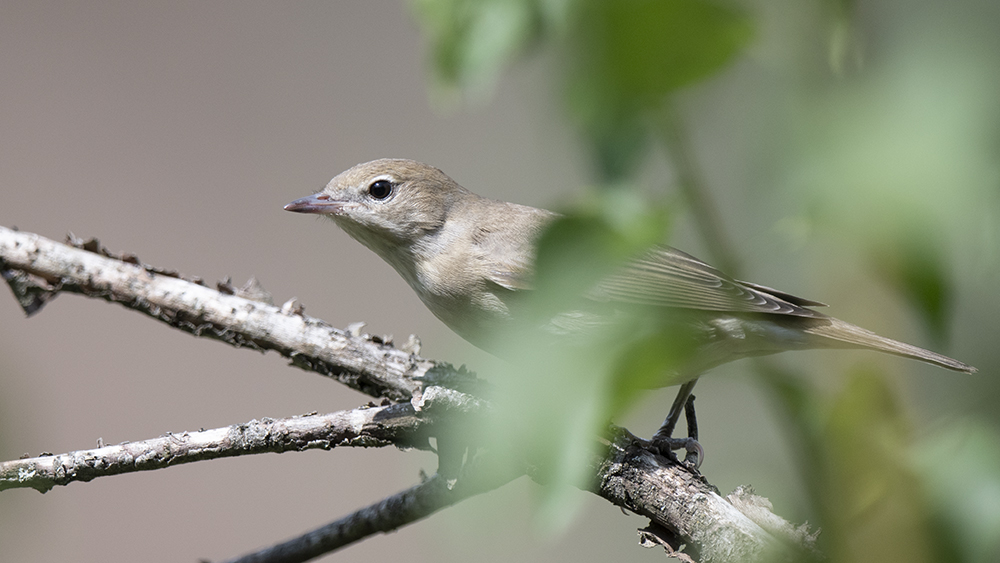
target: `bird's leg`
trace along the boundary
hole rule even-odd
[[[673,402],[667,417],[654,436],[654,439],[671,437],[682,412],[685,408],[689,398],[697,381],[697,378],[684,383],[680,388]],[[693,404],[691,410],[691,416],[693,416]]]
[[[704,450],[697,440],[698,432],[692,391],[697,379],[694,379],[683,384],[679,390],[666,419],[659,429],[652,438],[652,444],[659,449],[662,453],[667,454],[672,450],[685,449],[688,453],[684,460],[694,464],[695,468],[699,467],[704,456]],[[682,410],[685,414],[688,431],[688,438],[673,438],[672,434],[680,417]]]
[[[698,441],[698,428],[695,411],[694,404],[696,398],[694,394],[689,394],[685,404],[685,417],[688,430],[688,443],[686,446],[687,453],[684,461],[688,463],[694,464],[695,468],[699,468],[704,457],[704,450]]]

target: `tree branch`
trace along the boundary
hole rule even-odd
[[[278,351],[295,365],[323,373],[364,392],[409,402],[331,414],[251,423],[216,430],[168,436],[144,442],[0,464],[0,487],[29,486],[43,491],[72,480],[88,480],[100,475],[150,469],[207,458],[342,445],[421,445],[439,424],[464,424],[468,416],[482,416],[488,405],[480,398],[485,385],[471,373],[416,356],[373,337],[354,336],[303,314],[289,303],[281,309],[263,301],[236,296],[229,284],[220,285],[221,292],[141,263],[133,255],[114,257],[92,240],[72,247],[31,234],[0,227],[0,271],[29,315],[62,290],[122,304],[192,334],[216,338],[235,346]],[[699,475],[648,450],[645,442],[614,426],[592,465],[592,491],[617,505],[650,518],[655,525],[670,531],[665,543],[673,551],[685,544],[705,563],[724,561],[771,561],[798,557],[812,549],[813,537],[781,533],[774,521],[784,522],[757,503],[730,503]],[[468,483],[455,482],[457,489],[442,486],[449,476],[437,477],[305,536],[303,550],[318,545],[337,547],[378,532],[394,529],[471,495],[501,485],[485,472],[488,489],[471,476]],[[782,551],[789,545],[805,551]],[[528,459],[521,473],[532,470]]]
[[[610,433],[612,438],[605,455],[594,463],[595,480],[592,491],[616,505],[649,518],[655,524],[667,529],[674,536],[669,542],[674,552],[686,544],[694,553],[696,560],[702,563],[733,561],[796,561],[815,560],[820,556],[815,549],[815,537],[775,515],[747,493],[725,498],[701,475],[690,471],[682,465],[650,452],[646,443],[620,428],[612,427]]]
[[[457,479],[450,480],[438,474],[411,488],[398,493],[328,524],[286,541],[252,553],[232,559],[225,563],[300,563],[336,550],[378,533],[388,533],[403,526],[427,517],[441,509],[465,499],[497,488],[518,477],[524,473],[505,471],[496,471],[495,468],[511,468],[507,463],[492,464],[486,454],[474,458],[464,466]]]
[[[323,415],[312,414],[289,418],[253,420],[243,424],[194,432],[171,433],[158,438],[54,455],[46,455],[0,463],[0,490],[31,487],[43,493],[57,486],[63,486],[75,481],[88,481],[100,477],[140,471],[148,471],[191,462],[244,455],[342,447],[380,447],[392,445],[430,449],[427,440],[427,427],[431,425],[409,402],[400,404],[366,407]]]
[[[133,254],[114,258],[94,240],[80,244],[81,249],[58,243],[35,234],[19,232],[0,226],[0,271],[28,315],[33,314],[60,292],[71,292],[118,303],[196,336],[204,336],[260,351],[275,350],[298,367],[332,377],[353,388],[375,397],[386,397],[393,400],[408,400],[421,385],[438,377],[453,377],[435,371],[454,371],[448,364],[424,359],[411,352],[398,349],[376,337],[354,336],[321,320],[304,315],[291,301],[281,308],[265,302],[227,294],[208,288],[199,280],[190,281],[180,278],[179,274],[143,265]]]

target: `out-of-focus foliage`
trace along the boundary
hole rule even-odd
[[[947,427],[927,437],[910,449],[908,461],[915,467],[921,479],[922,490],[929,503],[936,534],[942,546],[947,549],[946,560],[974,563],[986,563],[1000,560],[1000,435],[981,421],[974,419]]]
[[[493,377],[498,423],[492,427],[503,435],[495,436],[489,443],[514,448],[509,454],[499,457],[517,462],[526,454],[537,466],[536,478],[557,485],[546,490],[546,498],[542,505],[543,525],[556,527],[567,520],[565,485],[585,486],[587,457],[598,444],[594,439],[605,423],[621,413],[640,391],[669,383],[664,369],[621,370],[621,362],[638,360],[630,351],[636,340],[636,316],[608,316],[599,303],[588,302],[581,296],[621,265],[623,260],[664,239],[669,219],[658,206],[643,207],[635,191],[620,186],[615,190],[596,191],[553,223],[538,240],[537,266],[530,291],[521,296],[518,328],[495,335],[497,347],[508,362],[498,368],[504,375]],[[674,359],[661,353],[657,358],[644,358],[664,363]]]
[[[829,20],[830,33],[829,38],[829,61],[830,69],[836,74],[841,76],[852,61],[860,66],[861,51],[854,33],[853,16],[857,4],[856,0],[825,0],[830,11]]]
[[[950,537],[941,532],[940,502],[951,508],[960,497],[943,496],[935,499],[928,479],[933,473],[929,468],[938,467],[938,479],[944,476],[941,468],[952,461],[946,457],[924,458],[916,453],[935,449],[915,445],[911,425],[885,375],[875,370],[858,370],[848,374],[843,388],[830,397],[820,396],[792,375],[770,367],[763,371],[786,423],[790,437],[798,443],[805,481],[818,519],[812,523],[822,530],[820,546],[833,562],[899,562],[964,561],[954,556]],[[995,550],[997,534],[991,532],[979,535],[980,545],[991,539]],[[952,482],[947,486],[955,492],[967,489]],[[979,477],[991,478],[984,470]],[[994,486],[1000,475],[993,473]]]
[[[565,93],[566,112],[589,149],[598,181],[615,186],[637,181],[638,166],[655,147],[676,170],[698,162],[686,137],[664,127],[684,127],[678,116],[678,91],[721,75],[735,62],[757,57],[755,71],[790,84],[782,113],[786,138],[768,173],[774,180],[755,199],[769,199],[804,238],[821,234],[847,245],[899,300],[911,306],[939,344],[949,335],[954,294],[963,284],[954,274],[956,259],[998,265],[997,251],[981,240],[998,239],[997,194],[1000,183],[1000,70],[996,57],[1000,43],[988,25],[972,33],[956,27],[973,20],[918,3],[924,19],[887,19],[858,25],[860,4],[854,0],[802,2],[678,0],[414,0],[426,34],[438,84],[458,93],[487,94],[505,68],[533,50],[548,49],[559,63],[552,74]],[[935,440],[916,442],[914,429],[890,376],[874,369],[846,372],[835,392],[825,391],[769,364],[758,370],[796,454],[808,498],[801,502],[832,561],[933,561],[980,562],[996,560],[1000,541],[1000,452],[996,435],[976,422],[944,428]],[[548,478],[557,483],[575,483],[591,432],[630,404],[645,385],[667,383],[662,372],[678,355],[655,329],[626,331],[618,324],[573,349],[515,334],[510,343],[524,352],[524,361],[498,381],[520,426],[510,435],[549,463]],[[657,220],[670,214],[655,203],[635,204],[637,193],[605,189],[596,204],[571,211],[543,237],[538,263],[538,323],[555,311],[570,309],[578,295],[657,233]],[[866,42],[877,42],[888,53],[876,64],[863,54]],[[901,41],[899,27],[920,40]],[[990,12],[988,4],[970,1],[979,11]]]
[[[848,374],[845,388],[834,399],[821,434],[815,438],[823,445],[824,481],[818,484],[818,504],[824,508],[824,545],[834,561],[912,562],[941,560],[946,554],[937,551],[927,503],[920,483],[905,454],[912,443],[910,426],[880,372],[867,370]]]
[[[912,45],[912,49],[899,54],[896,66],[846,83],[836,83],[795,109],[796,120],[788,176],[787,195],[810,209],[816,226],[830,231],[869,252],[873,269],[919,312],[938,342],[943,342],[948,331],[950,282],[947,250],[969,244],[958,238],[968,223],[989,221],[985,204],[996,190],[998,155],[997,128],[1000,112],[991,93],[1000,91],[1000,68],[971,48],[938,41],[929,29],[926,44]]]
[[[413,7],[431,45],[432,69],[437,87],[449,92],[468,93],[481,96],[490,92],[504,67],[526,51],[529,45],[541,36],[545,7],[556,2],[540,2],[536,0],[414,0]]]
[[[947,236],[932,219],[928,218],[922,221],[912,221],[902,224],[880,241],[873,242],[870,246],[873,270],[879,274],[913,305],[925,322],[937,345],[942,346],[947,340],[952,283],[947,274],[947,262],[941,241],[946,240]]]
[[[570,115],[594,146],[599,170],[606,178],[619,178],[634,170],[636,162],[647,147],[651,119],[668,101],[667,96],[675,90],[712,74],[731,61],[752,35],[751,21],[730,6],[702,0],[634,0],[622,2],[609,2],[602,0],[581,0],[568,34],[569,70],[567,75]]]
[[[650,115],[662,110],[669,94],[677,89],[712,74],[731,61],[752,36],[751,20],[730,5],[708,0],[630,0],[626,1],[586,0],[418,0],[413,4],[429,40],[437,83],[447,91],[463,91],[479,95],[490,90],[504,67],[535,44],[554,47],[566,60],[564,81],[570,116],[593,146],[598,171],[607,179],[621,178],[633,170],[638,158],[647,150]]]
[[[618,189],[591,193],[589,199],[570,209],[550,226],[538,241],[536,279],[538,292],[549,293],[536,305],[543,307],[555,300],[555,309],[545,312],[549,314],[561,310],[569,304],[565,299],[576,299],[617,267],[626,258],[662,241],[666,235],[668,220],[665,209],[656,205],[645,207],[635,191],[619,185]]]

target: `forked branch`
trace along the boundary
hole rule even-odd
[[[250,286],[241,292],[225,282],[213,290],[199,280],[186,280],[177,274],[142,264],[134,255],[114,256],[94,241],[61,244],[40,236],[0,227],[0,271],[28,315],[34,313],[60,292],[71,292],[119,303],[186,332],[261,351],[275,350],[299,367],[324,374],[365,393],[398,402],[326,415],[262,421],[202,432],[175,434],[152,440],[54,456],[11,461],[0,466],[0,488],[31,486],[43,492],[66,482],[217,457],[346,445],[388,445],[428,447],[427,436],[434,436],[438,424],[485,413],[485,384],[470,373],[418,356],[415,349],[402,350],[381,339],[340,330],[318,319],[308,317],[291,301],[279,308]],[[650,518],[655,527],[673,534],[661,542],[673,550],[684,544],[701,562],[800,560],[814,555],[814,538],[791,526],[774,526],[777,517],[755,505],[727,501],[699,475],[646,449],[645,443],[622,429],[611,427],[591,464],[591,491],[621,507]],[[478,462],[463,466],[457,480],[438,476],[321,529],[341,539],[323,540],[317,529],[294,540],[309,553],[312,545],[338,546],[410,523],[454,502],[533,471],[529,462],[512,474],[495,475]],[[488,460],[489,447],[469,457]],[[289,559],[245,559],[249,561],[302,561]]]

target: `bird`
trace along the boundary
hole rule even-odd
[[[321,192],[287,203],[285,210],[328,217],[349,235],[390,264],[438,319],[470,343],[496,355],[495,332],[517,325],[525,295],[532,292],[537,241],[547,227],[561,216],[551,211],[487,198],[467,190],[435,167],[409,159],[379,159],[357,165],[335,176]],[[868,349],[917,360],[958,372],[975,373],[977,368],[950,357],[879,335],[816,310],[825,304],[764,286],[735,279],[687,253],[665,245],[656,245],[630,258],[580,296],[580,309],[557,314],[539,330],[564,334],[599,324],[613,309],[640,309],[690,328],[691,350],[666,381],[683,385],[655,439],[667,442],[697,378],[712,367],[745,357],[767,355],[788,350],[835,348]]]

